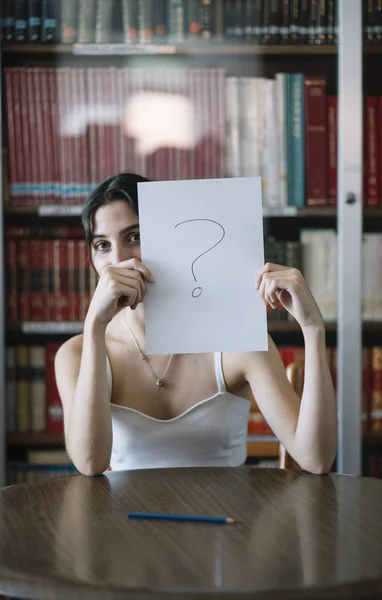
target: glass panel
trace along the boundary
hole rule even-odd
[[[266,261],[300,269],[318,304],[327,325],[328,359],[334,382],[336,378],[337,260],[337,19],[336,0],[64,0],[21,1],[4,0],[2,13],[4,134],[5,216],[6,220],[8,364],[7,427],[15,442],[26,432],[62,433],[62,417],[52,367],[57,344],[80,330],[97,282],[89,260],[79,219],[83,203],[100,181],[126,171],[154,180],[179,180],[261,176]],[[277,310],[268,309],[269,331],[277,344],[289,378],[301,396],[304,379],[303,337],[299,326],[279,301]],[[276,463],[280,446],[252,397],[249,455]],[[35,345],[46,347],[46,368],[42,377],[29,351],[30,378],[25,378],[17,359],[17,347],[30,346],[30,335],[40,333]],[[48,403],[47,413],[34,403],[34,385],[40,385],[38,399]],[[376,96],[380,89],[371,74],[368,92]],[[375,65],[378,55],[368,55]],[[20,456],[9,446],[10,456]]]

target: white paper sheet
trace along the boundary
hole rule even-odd
[[[264,264],[261,188],[260,177],[138,183],[138,191],[142,260],[152,271],[156,283],[150,284],[144,302],[146,329],[146,350],[148,354],[222,352],[235,351],[268,350],[266,308],[255,287],[255,274]]]

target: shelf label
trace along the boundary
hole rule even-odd
[[[80,44],[78,43],[73,45],[73,54],[80,55],[119,55],[142,54],[172,54],[176,53],[176,47],[171,45],[138,44],[110,44],[106,43],[100,44]]]
[[[266,217],[283,217],[296,216],[298,213],[298,208],[294,206],[287,206],[283,207],[265,207],[263,210],[263,216]]]
[[[38,208],[38,216],[80,216],[82,211],[82,206],[60,205],[40,205]]]
[[[21,331],[26,334],[77,334],[82,332],[83,328],[82,322],[23,322],[21,325]]]
[[[247,443],[256,442],[278,442],[278,438],[273,435],[270,435],[255,434],[251,435],[247,435]]]

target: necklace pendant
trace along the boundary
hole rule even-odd
[[[163,383],[162,379],[158,378],[156,382],[156,385],[158,389],[162,388],[163,387]]]
[[[146,356],[142,353],[141,354],[141,360],[144,361],[146,360]]]

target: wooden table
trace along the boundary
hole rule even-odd
[[[0,593],[15,597],[57,600],[88,599],[210,598],[272,600],[340,598],[345,600],[382,598],[382,480],[335,475],[317,476],[302,472],[248,467],[236,468],[174,469],[152,471],[116,472],[96,478],[74,476],[55,479],[39,484],[14,486],[0,490]],[[146,511],[231,516],[238,521],[232,525],[127,520],[127,511]]]

